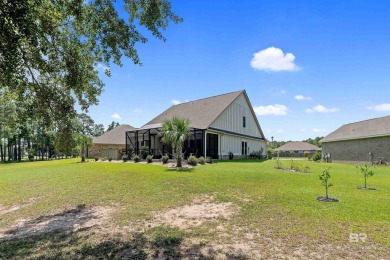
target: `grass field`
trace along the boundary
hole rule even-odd
[[[390,253],[390,167],[376,167],[374,176],[369,178],[368,186],[378,188],[372,191],[355,189],[365,181],[353,164],[328,164],[303,161],[298,163],[310,166],[310,173],[299,173],[275,169],[275,160],[261,162],[256,160],[222,161],[211,165],[199,166],[187,171],[169,171],[163,166],[128,163],[96,162],[79,163],[76,159],[0,165],[0,258],[113,258],[149,259],[158,258],[222,259],[289,258],[346,258],[361,259],[387,257]],[[332,186],[329,191],[331,197],[339,198],[340,202],[334,203],[318,202],[315,197],[325,195],[324,187],[320,185],[319,174],[330,166]],[[349,240],[356,234],[364,240]],[[289,161],[282,161],[283,167],[289,167]]]

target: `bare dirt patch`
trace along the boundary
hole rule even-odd
[[[0,204],[0,215],[2,215],[16,211],[22,208],[30,206],[36,201],[40,198],[38,197],[34,197],[32,198],[31,198],[25,202],[21,204],[18,205],[6,206]]]
[[[223,230],[217,233],[221,237],[214,240],[202,240],[191,238],[186,239],[182,244],[180,249],[185,259],[298,259],[387,259],[386,254],[386,249],[380,246],[374,245],[361,246],[352,244],[333,244],[326,241],[319,241],[297,234],[285,237],[275,236],[275,234],[268,234],[254,230],[246,233],[233,234],[242,229],[236,226],[237,230],[233,227],[233,232],[227,233]]]
[[[211,221],[215,220],[219,218],[229,219],[233,214],[237,213],[238,207],[234,205],[230,202],[226,202],[220,203],[215,201],[213,196],[204,196],[195,198],[191,204],[180,207],[174,208],[166,212],[156,214],[152,220],[145,224],[149,227],[154,227],[164,225],[168,225],[180,228],[181,229],[187,229],[200,226],[206,221]]]
[[[49,215],[39,217],[35,219],[20,219],[10,228],[6,230],[0,230],[0,240],[4,240],[16,238],[21,238],[51,232],[57,230],[67,230],[76,231],[80,229],[89,228],[98,225],[107,220],[112,210],[110,207],[94,207],[89,209],[84,205],[78,205],[76,208]]]

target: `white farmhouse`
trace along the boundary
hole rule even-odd
[[[210,156],[216,159],[227,159],[231,153],[234,158],[239,158],[246,157],[252,152],[261,152],[264,156],[266,152],[266,140],[245,90],[233,92],[188,102],[172,106],[140,128],[126,132],[126,151],[127,155],[138,154],[143,150],[157,158],[161,157],[165,153],[172,154],[172,149],[160,142],[161,137],[159,131],[165,120],[170,120],[175,116],[181,118],[185,118],[190,120],[191,134],[185,142],[183,150],[186,158],[190,154],[198,156]]]

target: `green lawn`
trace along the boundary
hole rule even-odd
[[[195,255],[213,258],[221,254],[230,255],[215,245],[222,244],[233,244],[238,239],[241,244],[254,246],[235,255],[236,258],[256,258],[255,250],[261,251],[262,257],[298,254],[298,258],[322,256],[369,258],[383,257],[390,254],[390,167],[374,167],[376,174],[368,179],[368,186],[378,188],[373,191],[355,189],[365,182],[353,164],[328,164],[303,161],[298,163],[310,166],[310,173],[297,173],[274,169],[276,162],[271,160],[262,162],[254,160],[222,161],[211,165],[199,166],[189,171],[169,171],[163,166],[127,163],[92,162],[80,163],[76,159],[41,162],[0,164],[0,205],[4,212],[0,213],[0,231],[7,235],[0,243],[0,258],[85,258],[89,257],[116,258],[126,257],[143,259],[161,256],[175,258],[187,257],[190,253],[182,248],[190,248]],[[111,227],[102,232],[97,232],[97,227],[72,232],[59,230],[34,236],[12,237],[9,230],[19,219],[38,220],[63,212],[71,212],[84,204],[87,209],[99,206],[114,208],[104,226]],[[144,229],[141,222],[152,219],[159,212],[165,212],[173,208],[190,204],[193,199],[203,195],[212,195],[218,203],[230,202],[238,208],[237,212],[228,219],[221,218],[190,229],[183,230],[165,225]],[[319,174],[330,166],[331,182],[335,185],[330,188],[330,196],[338,198],[341,202],[333,203],[318,202],[315,197],[326,194],[324,188],[320,185]],[[367,234],[367,241],[355,243],[350,242],[350,233]],[[215,252],[203,253],[202,248],[212,247]],[[224,235],[216,231],[217,225],[223,225]],[[283,167],[289,167],[289,161],[282,161]],[[130,226],[134,232],[121,232]],[[295,252],[293,248],[300,248],[303,252]],[[16,210],[8,210],[20,205]]]

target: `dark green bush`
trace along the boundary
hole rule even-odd
[[[141,146],[140,151],[140,158],[142,159],[146,159],[146,158],[149,154],[149,147],[147,146]]]
[[[192,155],[188,157],[187,162],[189,165],[196,166],[198,162],[198,159],[194,156]]]
[[[146,158],[147,163],[151,163],[153,159],[153,156],[152,155],[148,155]]]
[[[206,163],[206,159],[202,156],[198,158],[198,163],[204,165]]]
[[[136,163],[140,162],[141,160],[139,156],[138,155],[134,155],[133,157],[133,161]]]
[[[322,153],[320,152],[316,152],[311,158],[312,161],[317,161],[321,160],[322,156]]]
[[[249,156],[251,159],[262,159],[263,157],[262,153],[262,149],[258,151],[252,151]]]
[[[162,163],[165,164],[168,162],[169,158],[167,155],[163,155],[161,158]]]

